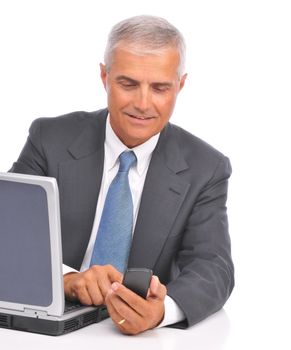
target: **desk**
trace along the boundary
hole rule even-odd
[[[0,342],[2,350],[17,350],[87,350],[91,349],[102,350],[192,350],[262,350],[272,349],[291,350],[290,322],[284,318],[280,308],[266,310],[256,307],[254,303],[250,307],[241,302],[242,298],[238,293],[227,303],[226,308],[220,311],[203,321],[186,330],[167,328],[154,329],[136,336],[126,336],[119,333],[109,319],[68,334],[55,337],[4,329],[0,328]]]
[[[176,350],[190,349],[217,350],[224,349],[224,344],[227,338],[229,330],[229,320],[226,312],[222,310],[201,323],[186,330],[182,330],[169,328],[163,328],[152,330],[136,336],[126,336],[119,333],[115,328],[109,318],[97,324],[94,324],[74,332],[61,336],[55,337],[23,332],[4,329],[0,329],[1,349],[6,350],[12,350],[16,349],[27,350],[60,350],[76,350],[98,349],[108,350],[115,349],[138,350]]]
[[[227,303],[226,308],[220,311],[201,322],[186,330],[167,328],[154,329],[136,336],[126,336],[119,333],[113,325],[110,319],[101,322],[61,336],[55,337],[17,331],[0,328],[0,342],[2,350],[14,350],[18,349],[25,350],[86,350],[90,349],[103,350],[226,350],[267,350],[272,349],[287,350],[291,349],[290,323],[282,317],[281,311],[277,312],[269,308],[267,313],[259,308],[255,310],[254,303],[250,308],[241,302],[241,298]]]

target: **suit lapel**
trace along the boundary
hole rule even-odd
[[[64,261],[71,266],[79,268],[82,262],[90,236],[95,215],[97,201],[100,189],[103,171],[104,152],[105,127],[107,111],[102,111],[92,121],[88,126],[83,129],[75,140],[68,149],[73,159],[64,162],[59,165],[59,179],[61,210],[62,216],[63,247]]]
[[[129,261],[129,266],[136,267],[146,267],[153,268],[159,256],[186,195],[190,185],[184,181],[179,177],[178,173],[188,168],[188,165],[180,153],[180,149],[172,126],[169,124],[161,134],[158,144],[152,156],[145,182],[133,239]]]

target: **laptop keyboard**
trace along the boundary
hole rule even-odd
[[[65,308],[64,310],[65,314],[67,312],[74,311],[78,309],[80,309],[86,307],[86,306],[81,304],[78,302],[73,301],[65,300]]]

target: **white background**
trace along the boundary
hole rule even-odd
[[[172,121],[207,141],[230,157],[233,167],[233,175],[230,182],[228,207],[233,248],[233,256],[236,267],[236,287],[225,308],[225,316],[220,328],[212,330],[214,334],[205,334],[205,345],[201,339],[200,349],[208,349],[209,338],[217,336],[217,347],[213,343],[209,349],[290,349],[291,276],[290,241],[291,228],[290,195],[290,153],[291,145],[289,120],[291,116],[291,1],[269,0],[219,1],[124,0],[120,1],[74,0],[0,0],[0,171],[7,171],[16,159],[26,139],[30,123],[37,117],[51,117],[77,110],[95,110],[106,106],[106,96],[100,81],[98,63],[103,61],[103,52],[108,32],[113,24],[129,16],[140,14],[162,15],[179,28],[186,38],[187,46],[187,83],[179,98]]]

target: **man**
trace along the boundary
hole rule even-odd
[[[185,47],[183,39],[178,30],[163,19],[150,16],[137,16],[118,23],[110,33],[105,54],[105,64],[100,64],[101,78],[108,97],[108,108],[92,113],[78,112],[57,118],[39,119],[32,124],[27,142],[18,160],[10,171],[56,177],[60,193],[63,251],[64,263],[75,270],[66,270],[64,277],[65,294],[67,298],[80,300],[84,304],[106,304],[111,318],[122,333],[135,334],[158,326],[171,325],[184,328],[198,322],[222,307],[232,291],[234,283],[226,210],[227,184],[231,169],[228,159],[210,146],[182,129],[169,123],[177,97],[185,82],[184,65]],[[128,267],[147,267],[154,271],[146,301],[121,284],[124,271],[119,271],[114,263],[96,263],[93,257],[101,246],[102,229],[104,225],[107,197],[121,161],[119,156],[124,152],[133,151],[136,158],[134,164],[128,171],[128,178],[132,199],[132,240],[128,260]]]

